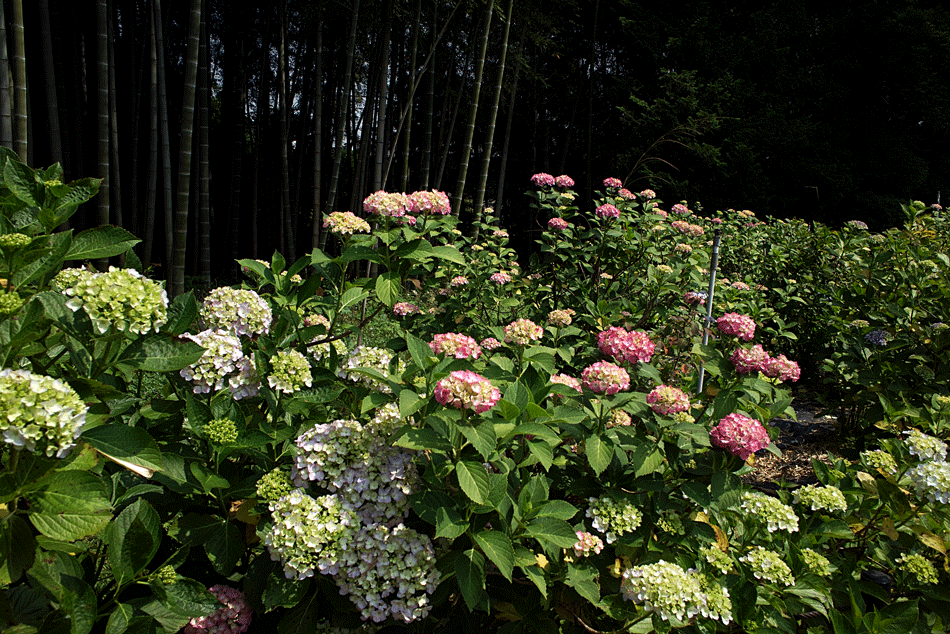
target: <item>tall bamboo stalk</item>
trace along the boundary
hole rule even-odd
[[[345,65],[342,90],[340,94],[340,103],[337,115],[338,119],[335,140],[334,159],[331,174],[327,203],[325,208],[327,212],[333,211],[336,202],[338,185],[345,139],[344,134],[346,124],[350,93],[350,88],[352,84],[352,71],[358,21],[358,16],[360,0],[353,0],[352,16]]]
[[[26,70],[24,24],[24,18],[22,0],[13,0],[13,38],[14,44],[13,67],[14,103],[13,130],[13,148],[22,162],[29,163],[28,133],[27,75]]]
[[[12,147],[13,139],[13,106],[11,96],[11,68],[7,50],[8,46],[5,13],[3,2],[0,2],[0,144],[7,148]]]

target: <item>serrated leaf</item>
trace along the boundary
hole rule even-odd
[[[945,555],[947,554],[947,550],[946,545],[942,538],[935,534],[930,532],[919,532],[918,536],[921,542],[927,546]]]
[[[13,285],[18,287],[33,283],[47,275],[54,273],[60,269],[72,239],[72,231],[68,231],[53,234],[50,239],[50,246],[47,252],[36,260],[18,268],[12,277]]]
[[[472,426],[463,425],[459,427],[460,432],[472,445],[487,462],[496,450],[497,438],[495,433],[494,424],[489,420],[482,420],[478,425]]]
[[[573,547],[577,540],[576,534],[567,522],[553,517],[537,517],[529,521],[527,528],[527,534],[535,538],[544,545],[545,542],[552,544],[560,548],[568,548]]]
[[[612,442],[607,438],[598,434],[593,434],[585,439],[585,453],[588,459],[590,465],[596,475],[600,475],[609,465],[613,457],[614,451]]]
[[[161,525],[158,515],[148,502],[140,498],[124,509],[110,524],[103,536],[109,547],[109,559],[114,576],[119,584],[132,580],[137,574],[146,568],[157,551],[161,542]]]
[[[41,533],[55,540],[66,541],[73,541],[98,533],[108,524],[112,514],[112,508],[105,491],[105,487],[101,479],[93,473],[82,471],[64,471],[53,473],[39,481],[28,495],[31,502],[30,520]]]
[[[401,436],[394,441],[394,445],[406,448],[412,450],[430,450],[442,452],[451,451],[452,445],[441,435],[431,428],[409,428]]]
[[[399,410],[401,419],[406,419],[426,405],[426,400],[422,398],[412,389],[405,389],[399,392]]]
[[[566,521],[575,517],[579,510],[569,503],[563,500],[549,500],[535,510],[536,515],[540,517],[542,516],[553,517]]]
[[[576,591],[581,596],[595,605],[599,604],[600,600],[600,594],[599,575],[594,567],[586,564],[579,564],[573,563],[568,565],[568,571],[565,579],[565,583]]]
[[[458,584],[464,599],[470,611],[474,611],[480,602],[481,596],[485,588],[485,572],[484,567],[485,559],[481,552],[473,548],[460,553],[455,562],[455,571]]]
[[[36,549],[36,541],[29,525],[20,515],[13,515],[0,522],[0,585],[7,586],[19,580],[23,573],[33,566]]]
[[[116,226],[106,225],[87,229],[74,236],[64,260],[90,260],[115,256],[126,252],[141,240],[126,230]]]
[[[64,575],[61,579],[63,592],[59,600],[59,608],[67,617],[70,623],[70,634],[86,634],[91,631],[97,615],[97,605],[96,596],[92,588],[83,580],[73,576]]]
[[[512,573],[514,566],[514,550],[510,538],[499,531],[490,530],[474,533],[474,540],[482,551],[508,581],[512,581]]]
[[[262,601],[267,612],[277,608],[293,608],[305,597],[311,586],[311,579],[299,580],[295,578],[289,580],[284,574],[273,574],[268,577],[262,597]]]
[[[454,539],[465,533],[469,527],[469,523],[463,519],[456,509],[452,507],[441,506],[435,510],[436,520],[436,537],[444,537],[448,539]]]
[[[401,282],[397,273],[388,271],[379,275],[376,280],[375,288],[377,296],[382,303],[391,308],[399,298],[402,291]]]
[[[343,293],[340,299],[340,305],[339,312],[344,312],[349,307],[368,297],[371,294],[360,287],[355,287],[349,289]]]
[[[143,428],[118,425],[103,425],[83,432],[81,438],[106,457],[130,469],[134,467],[139,468],[137,472],[141,474],[146,473],[145,477],[149,477],[156,471],[162,471],[162,459],[155,442]]]
[[[414,362],[419,368],[424,370],[429,367],[429,359],[435,356],[430,346],[422,340],[407,332],[405,336],[408,350]]]
[[[460,264],[465,264],[466,261],[462,254],[454,247],[442,245],[443,246],[434,246],[431,251],[432,255],[441,259]]]
[[[118,361],[133,368],[151,372],[175,372],[195,363],[201,358],[205,351],[203,347],[192,340],[172,338],[162,334],[154,334],[138,338],[124,350]]]
[[[547,596],[547,584],[544,574],[539,566],[535,565],[529,566],[523,566],[519,565],[519,567],[538,589],[539,591],[546,600]]]
[[[177,296],[175,298],[167,310],[167,321],[163,328],[164,331],[173,335],[180,335],[187,331],[194,323],[198,316],[199,311],[198,304],[194,296],[193,291],[189,290],[188,292]]]
[[[36,182],[34,170],[19,161],[7,160],[3,166],[3,177],[6,188],[10,190],[16,198],[30,206],[39,207],[42,200],[36,200],[40,195],[40,185]]]
[[[459,461],[456,466],[456,472],[459,484],[465,494],[473,501],[478,504],[484,504],[488,498],[489,490],[489,481],[488,474],[484,467],[481,463],[470,461]]]

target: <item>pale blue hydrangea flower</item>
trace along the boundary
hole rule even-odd
[[[907,435],[906,443],[911,454],[918,457],[921,460],[937,460],[942,461],[946,459],[947,449],[947,444],[935,437],[924,434],[916,429],[912,429],[904,433]]]
[[[0,433],[4,443],[30,451],[60,458],[66,455],[73,447],[84,426],[87,409],[84,403],[70,386],[59,380],[22,369],[0,369]]]
[[[235,400],[255,395],[259,392],[260,381],[251,359],[245,358],[239,338],[229,332],[208,330],[196,334],[187,333],[181,336],[197,343],[206,349],[201,358],[195,363],[179,371],[181,376],[192,383],[194,393],[208,393],[214,390],[219,390],[227,386]]]
[[[939,461],[923,461],[908,471],[907,475],[913,483],[918,496],[924,499],[945,504],[950,503],[950,463]]]

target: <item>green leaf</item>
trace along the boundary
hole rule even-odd
[[[145,477],[151,477],[155,471],[160,471],[162,467],[161,456],[153,439],[144,429],[118,424],[113,425],[103,425],[83,432],[81,438],[86,442],[108,458]]]
[[[414,362],[419,368],[424,370],[429,367],[429,359],[435,356],[430,346],[420,339],[407,332],[405,336],[408,350]]]
[[[426,405],[427,401],[419,396],[414,389],[402,389],[399,394],[399,408],[400,418],[406,419]]]
[[[142,241],[126,230],[116,226],[105,225],[92,228],[81,232],[74,237],[64,260],[91,260],[116,256],[125,252]]]
[[[201,485],[205,493],[209,495],[214,495],[216,489],[226,489],[230,488],[230,482],[225,478],[213,472],[200,462],[192,462],[190,465],[190,471]]]
[[[474,534],[474,540],[491,562],[495,564],[501,573],[508,581],[512,581],[512,573],[514,565],[514,551],[510,537],[498,531],[489,530],[479,532]]]
[[[535,585],[546,600],[547,597],[547,583],[543,572],[539,566],[535,565],[526,566],[520,565],[519,566],[525,574]]]
[[[325,598],[320,592],[315,592],[287,613],[277,625],[277,634],[312,634],[317,631],[318,618],[325,603]]]
[[[105,491],[104,483],[97,475],[84,471],[59,471],[45,477],[32,488],[28,496],[31,502],[30,520],[41,533],[55,540],[66,541],[73,541],[98,533],[108,524],[112,514],[112,508]]]
[[[42,185],[36,182],[34,171],[28,166],[18,161],[7,160],[3,166],[3,172],[4,184],[16,198],[30,206],[37,207],[41,206],[43,196]]]
[[[503,396],[505,400],[513,404],[518,408],[519,412],[525,409],[531,398],[531,393],[519,380],[510,384]]]
[[[527,528],[527,534],[535,538],[544,546],[546,542],[551,544],[559,548],[568,548],[573,547],[577,540],[576,534],[567,522],[553,517],[537,517],[529,521]]]
[[[563,500],[550,500],[535,509],[535,513],[538,517],[543,516],[553,517],[566,521],[571,519],[579,512],[577,508]]]
[[[541,464],[546,471],[550,469],[553,463],[553,447],[546,441],[539,439],[530,439],[526,441],[530,456],[529,460],[534,460]],[[527,463],[527,460],[521,464]]]
[[[167,321],[163,328],[164,331],[173,335],[180,335],[187,331],[194,323],[198,316],[199,311],[198,304],[194,296],[193,291],[189,290],[188,292],[177,296],[170,305],[167,310]]]
[[[485,589],[485,572],[484,567],[485,559],[481,552],[473,548],[460,553],[455,562],[455,571],[458,584],[469,610],[474,611],[481,601],[481,596]]]
[[[463,425],[458,428],[462,434],[474,447],[487,462],[495,452],[497,440],[493,423],[489,420],[482,420],[477,426],[469,426]]]
[[[690,481],[683,484],[682,489],[683,493],[691,500],[697,504],[701,509],[709,509],[711,501],[709,490],[702,483],[694,481]]]
[[[516,405],[503,398],[500,398],[496,405],[496,409],[503,418],[507,420],[514,420],[520,415],[521,411]]]
[[[340,307],[338,312],[344,312],[349,307],[368,297],[371,294],[360,287],[355,287],[349,289],[343,293],[340,299]]]
[[[53,234],[50,239],[50,246],[48,251],[36,260],[17,269],[12,278],[14,286],[19,287],[33,283],[42,278],[60,270],[72,238],[72,232],[70,230]]]
[[[465,533],[469,527],[469,523],[463,519],[457,510],[452,506],[440,506],[435,510],[436,518],[436,537],[444,537],[450,539],[454,539]]]
[[[33,566],[36,549],[36,541],[30,526],[21,516],[15,514],[0,522],[0,585],[7,586],[17,581],[25,571]]]
[[[103,536],[109,547],[109,558],[114,576],[120,585],[131,580],[139,573],[146,568],[158,550],[162,538],[161,523],[157,513],[148,502],[140,498],[124,509],[109,525]]]
[[[571,587],[581,596],[595,605],[599,604],[600,600],[600,586],[598,582],[598,572],[593,566],[586,564],[570,563],[565,581],[566,584]]]
[[[601,435],[593,434],[585,439],[585,452],[589,463],[596,475],[600,475],[609,465],[613,457],[614,451],[612,442],[606,437]]]
[[[432,247],[432,255],[438,258],[459,264],[466,264],[466,261],[462,254],[455,248],[450,246],[446,246],[436,246]]]
[[[441,435],[431,428],[426,427],[424,428],[409,428],[398,438],[394,441],[394,445],[406,448],[412,450],[431,450],[444,453],[452,450],[452,444]]]
[[[151,372],[174,372],[193,364],[199,360],[206,350],[194,341],[183,339],[171,338],[163,334],[154,334],[138,338],[123,351],[119,361],[133,368]]]
[[[86,634],[91,631],[97,615],[97,605],[96,596],[92,588],[85,582],[77,577],[64,575],[61,579],[63,589],[63,593],[59,599],[59,607],[66,615],[70,623],[70,634]]]
[[[400,277],[396,272],[388,271],[379,275],[376,280],[376,290],[377,296],[382,303],[391,308],[399,298],[402,291]]]
[[[488,497],[489,491],[489,481],[488,474],[484,467],[481,463],[470,461],[459,461],[456,466],[456,471],[460,487],[471,500],[478,504],[484,504]]]
[[[295,578],[289,580],[285,575],[278,573],[269,576],[261,599],[267,612],[277,608],[293,608],[305,597],[311,586],[311,579],[299,580]]]
[[[245,545],[241,532],[236,525],[224,518],[208,515],[189,513],[180,519],[178,523],[179,532],[177,538],[180,542],[194,546],[203,545],[210,561],[218,573],[225,576],[229,576],[237,562],[244,553]]]

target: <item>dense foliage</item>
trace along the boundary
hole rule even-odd
[[[947,631],[950,467],[947,462],[947,326],[939,324],[949,267],[942,210],[910,202],[906,229],[872,235],[857,221],[840,232],[801,223],[763,222],[746,210],[703,216],[681,203],[667,207],[650,191],[630,192],[608,177],[591,205],[581,202],[567,176],[535,175],[530,198],[542,231],[537,257],[519,264],[504,232],[491,223],[459,224],[439,192],[377,193],[364,200],[365,219],[344,211],[324,218],[335,243],[294,262],[241,260],[247,284],[169,299],[160,285],[129,268],[104,271],[64,264],[123,255],[130,264],[134,237],[110,226],[79,233],[53,230],[95,193],[96,181],[62,182],[57,166],[35,172],[4,151],[1,196],[0,429],[0,624],[13,632],[140,632],[345,631],[401,623],[418,632],[740,631],[929,632]],[[848,423],[865,444],[848,457],[814,461],[814,484],[784,483],[764,491],[742,484],[760,450],[777,453],[769,420],[793,415],[790,384],[819,377],[847,396]],[[903,267],[873,265],[884,251],[907,258]],[[709,252],[721,235],[719,277]],[[801,367],[794,359],[809,354],[822,363]]]

